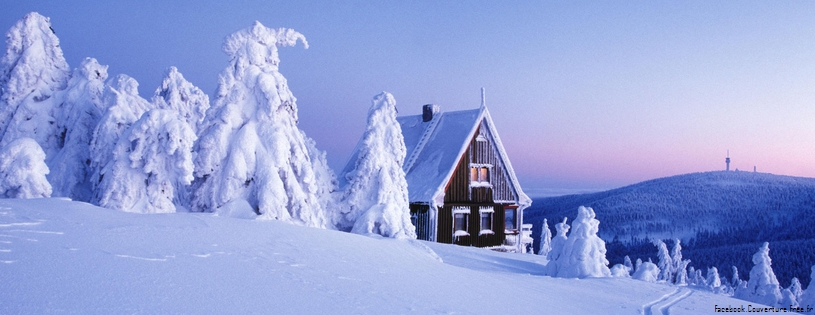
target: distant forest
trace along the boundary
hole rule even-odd
[[[751,258],[764,242],[769,242],[773,269],[782,285],[789,286],[792,277],[797,277],[805,285],[809,283],[811,265],[815,265],[815,178],[802,178],[750,172],[729,172],[722,171],[681,175],[652,180],[604,192],[535,199],[532,206],[524,212],[524,222],[533,224],[534,247],[538,248],[543,218],[548,219],[550,229],[554,232],[554,224],[568,217],[570,223],[577,213],[577,209],[580,205],[593,207],[600,222],[600,235],[607,243],[607,257],[611,265],[622,262],[627,254],[633,261],[637,259],[658,261],[654,240],[662,238],[671,249],[674,237],[681,240],[683,258],[691,260],[690,266],[704,270],[712,266],[717,267],[721,275],[729,280],[732,276],[731,266],[737,266],[740,279],[747,279],[753,265]]]

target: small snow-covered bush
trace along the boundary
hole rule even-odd
[[[592,208],[582,206],[578,208],[578,214],[573,223],[573,229],[563,247],[562,252],[556,260],[550,263],[557,263],[557,277],[572,278],[601,277],[610,277],[611,273],[608,267],[609,262],[606,258],[606,253],[605,242],[597,236],[599,229],[599,220],[595,219],[595,214]]]
[[[636,270],[632,276],[633,279],[649,282],[657,282],[660,272],[659,267],[655,264],[649,261],[650,262],[643,262]]]
[[[0,149],[0,197],[7,198],[46,198],[50,197],[52,188],[45,177],[50,171],[45,163],[45,153],[35,140],[28,138],[19,138]]]
[[[624,265],[620,264],[615,264],[610,270],[612,277],[631,278],[630,269]]]

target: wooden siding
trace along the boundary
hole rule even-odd
[[[509,180],[508,171],[504,167],[486,123],[482,121],[463,155],[459,161],[445,190],[444,206],[438,209],[436,242],[480,247],[495,246],[503,244],[505,237],[504,229],[505,223],[505,216],[504,207],[515,204],[515,193]],[[469,236],[454,237],[454,217],[451,209],[456,206],[465,206],[470,208],[468,226]],[[494,209],[492,221],[492,234],[478,235],[482,229],[479,207],[489,207]],[[478,184],[471,188],[470,173],[472,167],[485,167],[489,169],[488,184]],[[411,214],[415,206],[411,205]]]

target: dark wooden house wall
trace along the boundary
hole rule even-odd
[[[509,181],[508,173],[500,159],[494,143],[485,122],[482,122],[475,134],[463,156],[456,167],[445,191],[445,206],[439,209],[437,220],[438,224],[437,237],[438,242],[480,247],[501,245],[505,239],[504,230],[504,206],[514,202],[515,194]],[[470,208],[468,231],[470,236],[453,237],[454,221],[452,211],[453,206],[466,206]],[[480,165],[492,165],[489,176],[489,181],[492,187],[476,187],[470,188],[470,169],[473,164]],[[479,209],[482,205],[494,208],[492,227],[493,234],[479,235],[481,219]],[[479,134],[482,134],[488,141],[477,141]]]

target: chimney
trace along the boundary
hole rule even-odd
[[[438,114],[441,108],[437,105],[432,104],[428,104],[423,106],[423,122],[427,122],[431,121],[434,117],[434,116]]]

